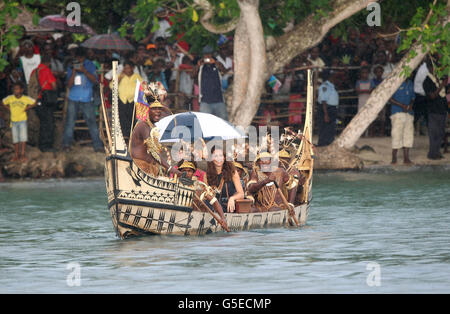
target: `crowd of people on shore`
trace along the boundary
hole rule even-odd
[[[6,130],[11,127],[14,154],[10,161],[26,162],[27,122],[27,112],[35,111],[40,123],[38,147],[43,153],[59,149],[69,151],[74,141],[75,123],[81,111],[88,128],[94,151],[103,151],[103,144],[100,138],[97,118],[101,95],[107,108],[111,108],[111,61],[119,60],[119,114],[123,133],[127,137],[131,132],[136,80],[161,83],[169,93],[164,104],[172,109],[200,111],[214,114],[226,120],[228,116],[224,93],[233,81],[233,37],[221,36],[216,48],[207,45],[198,55],[189,52],[189,42],[171,40],[169,17],[163,12],[158,13],[160,28],[138,42],[128,37],[136,49],[132,51],[86,49],[74,41],[71,34],[49,33],[26,35],[20,42],[20,46],[10,52],[7,68],[0,73],[0,97],[2,104],[0,111],[0,128]],[[306,85],[306,73],[298,68],[317,65],[317,115],[320,138],[319,145],[327,145],[333,141],[338,125],[345,124],[363,107],[371,93],[392,71],[402,56],[396,52],[400,37],[383,38],[377,35],[371,26],[362,29],[350,28],[345,36],[338,38],[330,34],[318,45],[296,57],[281,73],[275,73],[267,83],[255,121],[256,125],[274,125],[301,127],[303,120]],[[449,97],[448,81],[437,81],[431,70],[423,71],[424,64],[402,86],[369,129],[366,135],[388,136],[392,133],[394,150],[412,147],[410,136],[423,131],[427,125],[430,138],[430,159],[441,158],[438,149],[444,140]],[[62,109],[65,96],[67,101],[62,142],[55,145],[55,111]],[[413,121],[413,128],[400,127],[396,113],[409,113],[406,118]],[[99,91],[98,85],[103,85],[103,96]],[[408,152],[405,152],[405,162],[409,162]],[[4,143],[0,143],[0,150],[5,151]],[[393,164],[397,158],[393,151]]]

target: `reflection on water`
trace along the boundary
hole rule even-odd
[[[314,197],[307,226],[300,229],[271,229],[193,237],[146,237],[122,241],[116,238],[106,206],[104,180],[56,180],[0,184],[0,246],[0,292],[95,293],[131,292],[154,293],[339,293],[450,292],[450,252],[449,248],[450,204],[449,198],[450,170],[442,168],[410,171],[341,172],[317,174],[314,179]],[[67,265],[73,262],[80,264],[81,286],[68,287],[67,278],[71,272]],[[380,286],[369,286],[366,281],[372,269],[365,268],[370,262],[380,266]]]

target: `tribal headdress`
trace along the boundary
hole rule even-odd
[[[289,153],[290,149],[288,148],[292,147],[295,151],[297,149],[298,145],[297,143],[294,143],[302,134],[300,130],[296,133],[293,131],[291,127],[288,127],[284,128],[284,134],[281,135],[280,141],[282,148],[280,151],[285,151]],[[282,154],[286,155],[285,153]],[[288,158],[288,156],[285,157]]]
[[[137,119],[144,121],[148,120],[149,110],[152,108],[160,107],[163,108],[167,108],[161,104],[161,96],[167,95],[167,93],[163,85],[159,82],[152,82],[148,84],[146,82],[138,83],[136,84],[135,97],[135,103],[136,107],[135,111]]]

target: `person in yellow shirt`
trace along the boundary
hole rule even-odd
[[[15,155],[11,161],[19,161],[23,162],[27,161],[25,154],[26,143],[28,138],[27,129],[27,115],[26,111],[36,106],[37,101],[23,94],[24,89],[22,83],[18,82],[13,85],[13,94],[7,97],[2,100],[2,105],[6,107],[10,112],[10,116],[12,132],[12,138],[15,151]]]
[[[132,125],[131,125],[133,116],[134,102],[134,98],[136,86],[137,81],[141,82],[143,81],[142,77],[138,74],[134,72],[134,65],[131,61],[126,61],[123,65],[123,69],[118,78],[118,82],[119,114],[119,118],[122,131],[124,138],[129,138]],[[110,84],[112,90],[112,81]]]

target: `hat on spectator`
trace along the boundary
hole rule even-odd
[[[156,49],[156,45],[154,44],[148,44],[146,47],[147,50],[154,49]]]
[[[185,41],[179,41],[177,44],[183,49],[186,51],[189,51],[189,44]]]
[[[59,33],[56,33],[52,34],[52,36],[55,41],[64,36],[62,35],[64,34]]]
[[[213,49],[210,45],[205,46],[202,50],[202,53],[205,54],[212,54],[214,50]]]
[[[34,44],[32,40],[28,39],[27,39],[23,41],[22,44],[23,46],[32,45],[30,46],[34,47]]]
[[[70,49],[74,49],[80,47],[76,44],[72,43],[73,44],[69,44],[67,49],[70,50]]]

